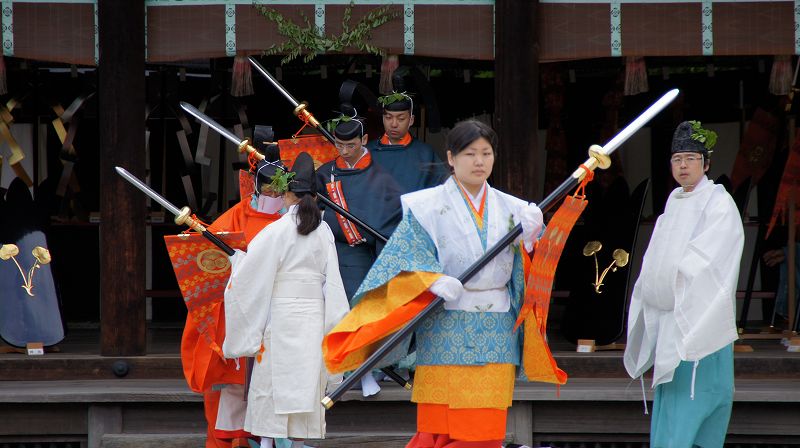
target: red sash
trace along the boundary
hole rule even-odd
[[[354,246],[365,242],[366,240],[360,233],[354,224],[337,213],[336,216],[340,226],[350,246]],[[345,210],[349,211],[341,186],[341,181],[334,181],[326,184],[328,195],[332,202],[338,205]]]

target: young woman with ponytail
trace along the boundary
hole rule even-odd
[[[249,391],[244,430],[261,437],[261,447],[272,448],[274,438],[292,438],[292,448],[303,447],[305,438],[322,439],[325,434],[324,408],[319,404],[325,393],[328,382],[339,380],[328,373],[322,361],[321,338],[350,310],[340,275],[334,239],[330,227],[322,220],[320,211],[315,201],[316,183],[312,158],[306,153],[301,153],[295,161],[292,172],[279,172],[273,179],[272,189],[282,193],[287,212],[283,217],[263,230],[250,242],[247,253],[239,251],[231,258],[232,272],[225,293],[226,336],[222,349],[226,358],[256,357]]]

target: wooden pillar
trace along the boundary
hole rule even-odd
[[[498,156],[494,170],[495,185],[516,196],[532,201],[541,200],[540,181],[537,177],[538,149],[538,102],[539,80],[538,0],[497,0],[495,4],[495,98],[494,126],[500,138]]]
[[[146,352],[145,281],[145,224],[146,208],[144,195],[126,183],[113,169],[119,164],[137,177],[144,178],[145,158],[145,81],[144,0],[98,0],[99,50],[99,82],[98,93],[100,177],[100,228],[101,354],[109,356],[142,355]]]

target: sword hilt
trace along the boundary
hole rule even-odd
[[[596,168],[605,169],[611,167],[611,161],[610,156],[603,151],[603,147],[596,145],[591,145],[588,151],[589,157],[572,175],[572,177],[582,181],[587,174],[587,169],[593,172]],[[586,166],[586,169],[582,168]]]
[[[254,147],[249,143],[251,143],[249,139],[244,139],[239,145],[237,150],[241,153],[247,153],[248,155],[253,154],[256,159],[260,160],[264,160],[265,156],[262,154]]]
[[[174,222],[179,225],[185,225],[194,230],[201,233],[206,238],[222,250],[229,256],[233,256],[236,252],[232,248],[206,228],[206,227],[192,216],[191,208],[187,207],[183,207],[175,218]]]

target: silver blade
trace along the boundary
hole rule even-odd
[[[264,68],[261,64],[252,57],[247,57],[252,67],[254,68],[264,77],[282,94],[283,94],[292,105],[295,108],[299,106],[299,102]]]
[[[116,166],[115,170],[126,180],[144,193],[149,197],[157,202],[161,205],[168,211],[175,216],[180,215],[181,211],[175,206],[145,184],[122,167]]]
[[[180,102],[181,108],[201,122],[205,124],[214,130],[222,136],[237,145],[241,144],[243,140],[213,120],[190,104],[184,102]]]
[[[611,154],[623,143],[661,111],[679,95],[679,89],[673,89],[666,93],[658,100],[654,103],[639,116],[621,131],[607,143],[603,147],[604,154]]]

